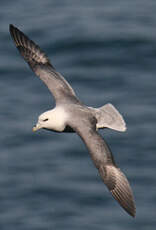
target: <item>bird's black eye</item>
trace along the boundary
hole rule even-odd
[[[47,118],[43,120],[44,122],[49,120],[47,119],[49,118]]]

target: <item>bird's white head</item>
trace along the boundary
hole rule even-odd
[[[61,110],[57,108],[50,110],[43,113],[38,117],[38,121],[36,125],[36,126],[33,127],[33,131],[36,131],[42,128],[51,130],[61,132],[63,131],[66,125],[65,122],[66,124],[66,118],[65,114],[62,110],[61,108]]]

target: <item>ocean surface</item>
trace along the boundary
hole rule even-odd
[[[94,0],[75,1],[71,0],[63,1],[59,0],[33,1],[29,0],[17,1],[2,0],[0,10],[0,145],[0,230],[70,230],[135,230],[155,230],[156,226],[156,0],[130,0],[106,1]],[[134,193],[136,204],[136,218],[134,219],[125,212],[111,196],[106,187],[101,180],[92,162],[84,144],[76,134],[59,134],[43,130],[33,133],[32,128],[41,113],[54,107],[54,100],[47,88],[34,74],[19,54],[13,43],[9,33],[9,24],[14,24],[38,44],[46,52],[55,68],[68,80],[81,100],[89,106],[99,107],[109,102],[113,104],[123,115],[127,124],[127,131],[123,133],[107,129],[100,132],[104,139],[108,142],[117,163],[129,180]]]

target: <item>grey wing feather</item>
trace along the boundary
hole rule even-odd
[[[95,124],[85,121],[85,123],[81,125],[79,121],[78,126],[74,127],[74,125],[71,125],[73,128],[79,135],[86,145],[90,153],[92,159],[95,165],[99,171],[101,177],[103,181],[110,191],[113,196],[119,203],[130,215],[134,217],[135,215],[135,204],[132,191],[129,183],[126,177],[116,165],[112,154],[111,151],[106,143],[102,138],[96,131],[95,128]]]
[[[112,165],[108,165],[105,167],[104,168],[102,164],[99,169],[99,173],[100,173],[102,179],[110,191],[112,195],[119,203],[131,216],[135,217],[136,210],[135,205],[134,199],[133,197],[133,193],[131,189],[130,185],[126,177],[121,171],[119,168],[115,167]]]
[[[40,79],[45,83],[53,95],[57,103],[61,102],[63,100],[73,101],[76,103],[80,102],[79,101],[76,96],[74,91],[67,81],[62,77],[60,73],[56,72],[55,68],[53,67],[45,53],[41,50],[39,46],[37,45],[31,40],[22,32],[18,29],[12,25],[10,25],[10,33],[14,41],[16,46],[21,54],[25,60]]]

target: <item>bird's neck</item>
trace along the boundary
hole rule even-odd
[[[63,132],[65,128],[67,119],[67,114],[63,108],[61,107],[56,107],[52,110],[51,111],[51,115],[52,119],[51,122],[52,120],[51,126],[52,130],[59,132]]]

